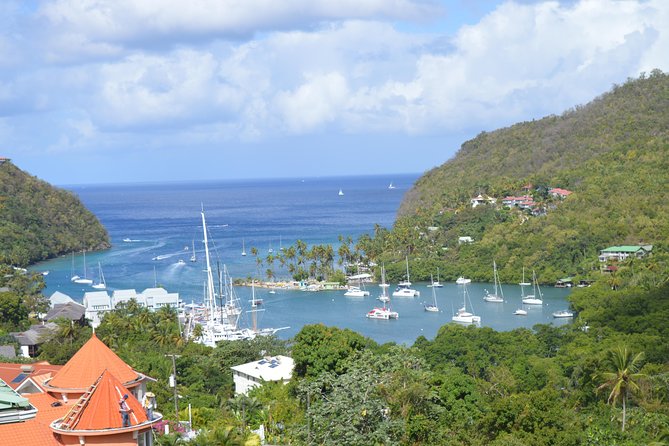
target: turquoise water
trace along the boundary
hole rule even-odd
[[[171,292],[178,292],[185,302],[202,301],[204,277],[202,233],[199,209],[204,206],[210,235],[210,246],[214,258],[227,266],[233,277],[259,276],[250,247],[256,247],[264,258],[270,247],[276,252],[300,239],[308,243],[337,243],[338,234],[356,237],[373,230],[374,224],[391,227],[403,195],[418,175],[379,176],[282,180],[88,186],[72,187],[89,209],[94,212],[109,231],[113,245],[110,250],[86,254],[87,276],[96,279],[99,261],[110,290],[130,288],[141,290],[159,284]],[[377,304],[378,286],[369,285],[372,296],[365,298],[346,298],[341,291],[320,292],[280,291],[270,296],[265,289],[256,291],[264,300],[265,312],[260,314],[260,325],[267,327],[291,326],[288,330],[278,332],[281,337],[292,337],[304,324],[321,323],[352,329],[379,342],[411,343],[420,335],[431,338],[462,304],[461,287],[451,283],[437,290],[441,313],[425,313],[422,302],[431,300],[431,289],[416,283],[422,297],[393,299],[392,307],[401,314],[399,320],[383,321],[366,319],[365,314]],[[528,315],[523,317],[511,314],[520,304],[520,286],[505,286],[506,304],[483,303],[484,288],[492,289],[491,285],[474,283],[468,286],[474,312],[482,316],[482,325],[501,330],[532,326],[537,323],[568,323],[568,320],[553,320],[551,312],[567,307],[567,289],[544,288],[545,302],[543,308],[528,307]],[[74,255],[74,269],[70,255],[36,265],[33,269],[48,270],[46,295],[60,290],[79,302],[90,287],[73,284],[69,280],[73,272],[83,275],[83,255]],[[250,289],[238,288],[241,303],[247,303],[250,297]],[[189,262],[194,242],[198,263]],[[243,239],[248,256],[241,257]],[[396,189],[388,190],[388,184],[392,181]]]

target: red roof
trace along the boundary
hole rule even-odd
[[[61,405],[55,407],[51,405],[58,400],[47,394],[31,394],[26,396],[32,405],[37,409],[37,414],[36,418],[22,422],[16,423],[0,424],[0,436],[3,446],[42,446],[63,445],[55,437],[49,427],[51,422],[64,416],[69,409],[69,406]]]
[[[122,418],[119,412],[119,403],[124,394],[130,395],[126,401],[131,410],[130,417],[130,425],[134,426],[148,421],[140,402],[127,390],[120,381],[105,369],[96,387],[90,395],[86,404],[69,425],[69,429],[78,431],[85,430],[98,430],[122,428]],[[78,402],[84,401],[85,395]]]
[[[48,386],[60,389],[87,389],[101,375],[103,371],[107,370],[122,382],[127,384],[138,379],[140,375],[136,372],[93,334],[90,340],[57,372],[52,380],[48,382]]]
[[[563,196],[567,196],[573,193],[571,191],[559,188],[554,188],[549,190],[549,193],[554,194],[558,194]]]
[[[54,373],[60,370],[64,366],[56,365],[52,365],[45,361],[30,364],[0,363],[0,379],[7,383],[11,388],[15,389],[20,385],[28,378],[50,373]],[[33,370],[29,372],[23,371],[22,367],[25,368],[28,366],[32,366]]]

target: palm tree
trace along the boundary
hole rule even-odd
[[[635,355],[625,346],[619,346],[608,352],[607,361],[609,370],[597,374],[596,378],[603,382],[597,389],[598,391],[607,388],[611,388],[607,403],[614,405],[617,400],[621,398],[622,404],[623,415],[622,422],[622,431],[625,432],[626,416],[626,407],[628,398],[630,393],[638,391],[639,387],[636,381],[646,375],[638,372],[640,365],[644,358],[644,353],[640,352]]]

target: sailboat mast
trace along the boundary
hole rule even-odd
[[[207,296],[210,313],[210,320],[213,321],[216,310],[216,304],[214,294],[214,285],[212,271],[210,261],[210,256],[208,246],[208,238],[205,217],[203,209],[201,215],[203,227],[205,250],[206,263],[207,283]]]

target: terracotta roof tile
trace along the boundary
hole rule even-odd
[[[50,405],[57,400],[47,394],[33,394],[28,396],[30,403],[38,409],[36,418],[28,421],[18,423],[0,424],[0,436],[3,446],[50,446],[60,445],[63,443],[58,442],[49,427],[49,424],[56,419],[61,418],[70,408],[66,406],[60,406],[54,407]]]
[[[136,372],[93,334],[90,340],[84,344],[81,348],[61,369],[48,384],[49,386],[64,389],[87,389],[101,374],[106,369],[123,383],[128,383],[139,378],[141,376]]]
[[[59,365],[52,365],[46,362],[37,362],[39,363],[28,364],[6,363],[0,363],[0,378],[4,381],[11,387],[15,389],[26,379],[29,377],[34,377],[38,375],[60,370],[63,367]],[[33,367],[33,371],[29,373],[23,372],[21,368],[23,366],[28,366],[28,365]],[[25,376],[19,381],[18,379],[19,375],[23,373]]]

